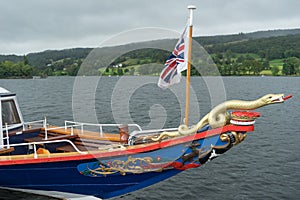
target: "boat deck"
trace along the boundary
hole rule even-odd
[[[40,142],[57,141],[62,140],[61,144],[57,144],[55,148],[55,152],[59,153],[70,152],[74,152],[78,151],[74,148],[74,144],[78,150],[83,151],[95,151],[107,148],[112,145],[120,144],[120,138],[119,134],[108,133],[104,133],[100,134],[98,132],[77,130],[79,129],[62,128],[51,126],[50,128],[49,126],[46,134],[45,128],[41,128],[40,132],[37,136],[29,138],[24,139],[24,142],[31,143]],[[44,143],[39,145],[39,147],[45,147]],[[67,140],[73,143],[68,143],[64,142],[66,140]]]
[[[6,160],[23,159],[30,159],[35,158],[64,156],[73,155],[80,155],[87,154],[91,152],[101,152],[110,150],[123,148],[127,145],[120,142],[120,134],[116,133],[111,133],[97,132],[69,127],[48,126],[39,128],[27,128],[27,130],[10,132],[9,137],[10,144],[0,149],[0,161]]]
[[[23,126],[23,130],[16,131],[8,133],[9,137],[10,143],[6,148],[0,151],[0,160],[36,159],[39,158],[52,158],[74,156],[81,156],[89,154],[102,154],[108,156],[113,152],[118,152],[115,154],[123,154],[124,150],[133,152],[146,150],[150,151],[154,149],[161,148],[161,141],[154,141],[153,138],[157,138],[162,133],[166,131],[175,131],[177,128],[153,130],[143,130],[138,126],[134,124],[131,125],[131,132],[129,135],[128,125],[125,125],[126,133],[129,138],[124,141],[122,138],[122,133],[124,125],[112,124],[91,124],[72,122],[66,123],[65,126],[54,126],[46,125],[45,121],[42,121],[43,125],[38,128],[31,126]],[[183,143],[180,138],[185,136],[181,136],[174,138],[164,137],[162,141],[170,141],[166,144],[173,144],[174,140],[179,140],[174,143]],[[118,133],[111,133],[103,132],[102,128],[106,126],[111,127],[118,127]],[[189,138],[190,140],[194,138]]]
[[[82,138],[97,140],[109,141],[120,142],[120,136],[119,134],[109,133],[101,133],[92,131],[84,130],[84,131],[77,129],[66,128],[62,128],[54,126],[49,126],[47,132],[48,134],[52,133],[64,135],[77,135]],[[45,128],[41,128],[41,131],[45,133]]]
[[[6,148],[0,149],[0,155],[5,154],[6,154],[10,153],[14,151],[14,147],[9,147],[11,148]]]

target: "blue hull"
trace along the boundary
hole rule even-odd
[[[199,133],[194,136],[188,136],[184,137],[151,144],[139,147],[139,146],[123,150],[100,152],[93,154],[74,155],[70,157],[66,156],[33,158],[13,161],[8,160],[0,162],[0,186],[12,188],[29,189],[66,192],[87,195],[92,195],[103,199],[113,197],[131,192],[151,185],[169,178],[187,169],[199,167],[208,161],[225,152],[231,148],[237,141],[235,136],[229,131],[233,128],[229,126],[227,130],[220,129],[219,131],[211,130],[204,131]],[[19,136],[11,137],[12,141],[19,142],[26,134]],[[220,140],[220,133],[225,133],[228,140]],[[15,152],[27,151],[29,150],[23,147],[19,149],[16,148]],[[239,133],[243,134],[254,129],[250,126],[249,130]],[[29,134],[31,136],[39,133],[34,132]]]
[[[120,195],[134,191],[164,180],[181,172],[181,170],[172,169],[161,172],[153,172],[138,174],[129,174],[125,176],[118,174],[112,175],[109,177],[92,177],[84,176],[78,173],[77,166],[83,161],[73,161],[69,162],[63,162],[22,165],[0,167],[1,186],[6,187],[14,188],[31,189],[68,192],[87,195],[91,195],[102,198],[108,198]],[[89,160],[90,162],[97,161],[96,160]]]

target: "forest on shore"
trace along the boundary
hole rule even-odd
[[[211,57],[222,76],[237,76],[250,75],[296,76],[300,76],[300,29],[292,29],[290,30],[284,30],[262,31],[250,33],[242,33],[231,35],[196,37],[192,38],[203,46]],[[49,76],[76,76],[81,65],[92,50],[92,48],[73,48],[75,49],[55,50],[49,50],[37,53],[31,53],[22,56],[14,55],[0,55],[0,78],[30,78],[34,76],[46,77]],[[118,75],[159,75],[163,67],[163,65],[170,52],[161,49],[147,48],[139,49],[137,49],[126,53],[113,59],[107,66],[102,66],[101,63],[95,64],[86,75],[105,75],[109,76]],[[118,48],[126,48],[126,44],[120,47],[102,48],[104,55],[118,50]],[[168,46],[175,46],[176,39],[159,41],[160,44]],[[192,75],[200,75],[198,71],[192,65]]]

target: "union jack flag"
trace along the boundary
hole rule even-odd
[[[181,72],[187,69],[187,62],[186,57],[187,59],[187,44],[186,46],[187,38],[187,29],[186,27],[183,33],[179,39],[172,53],[170,54],[165,63],[158,82],[158,86],[164,89],[165,89],[172,85],[176,83],[179,83],[181,78]]]

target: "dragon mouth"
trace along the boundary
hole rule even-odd
[[[292,94],[287,95],[289,96],[282,96],[278,98],[273,100],[272,103],[281,103],[292,97]]]

